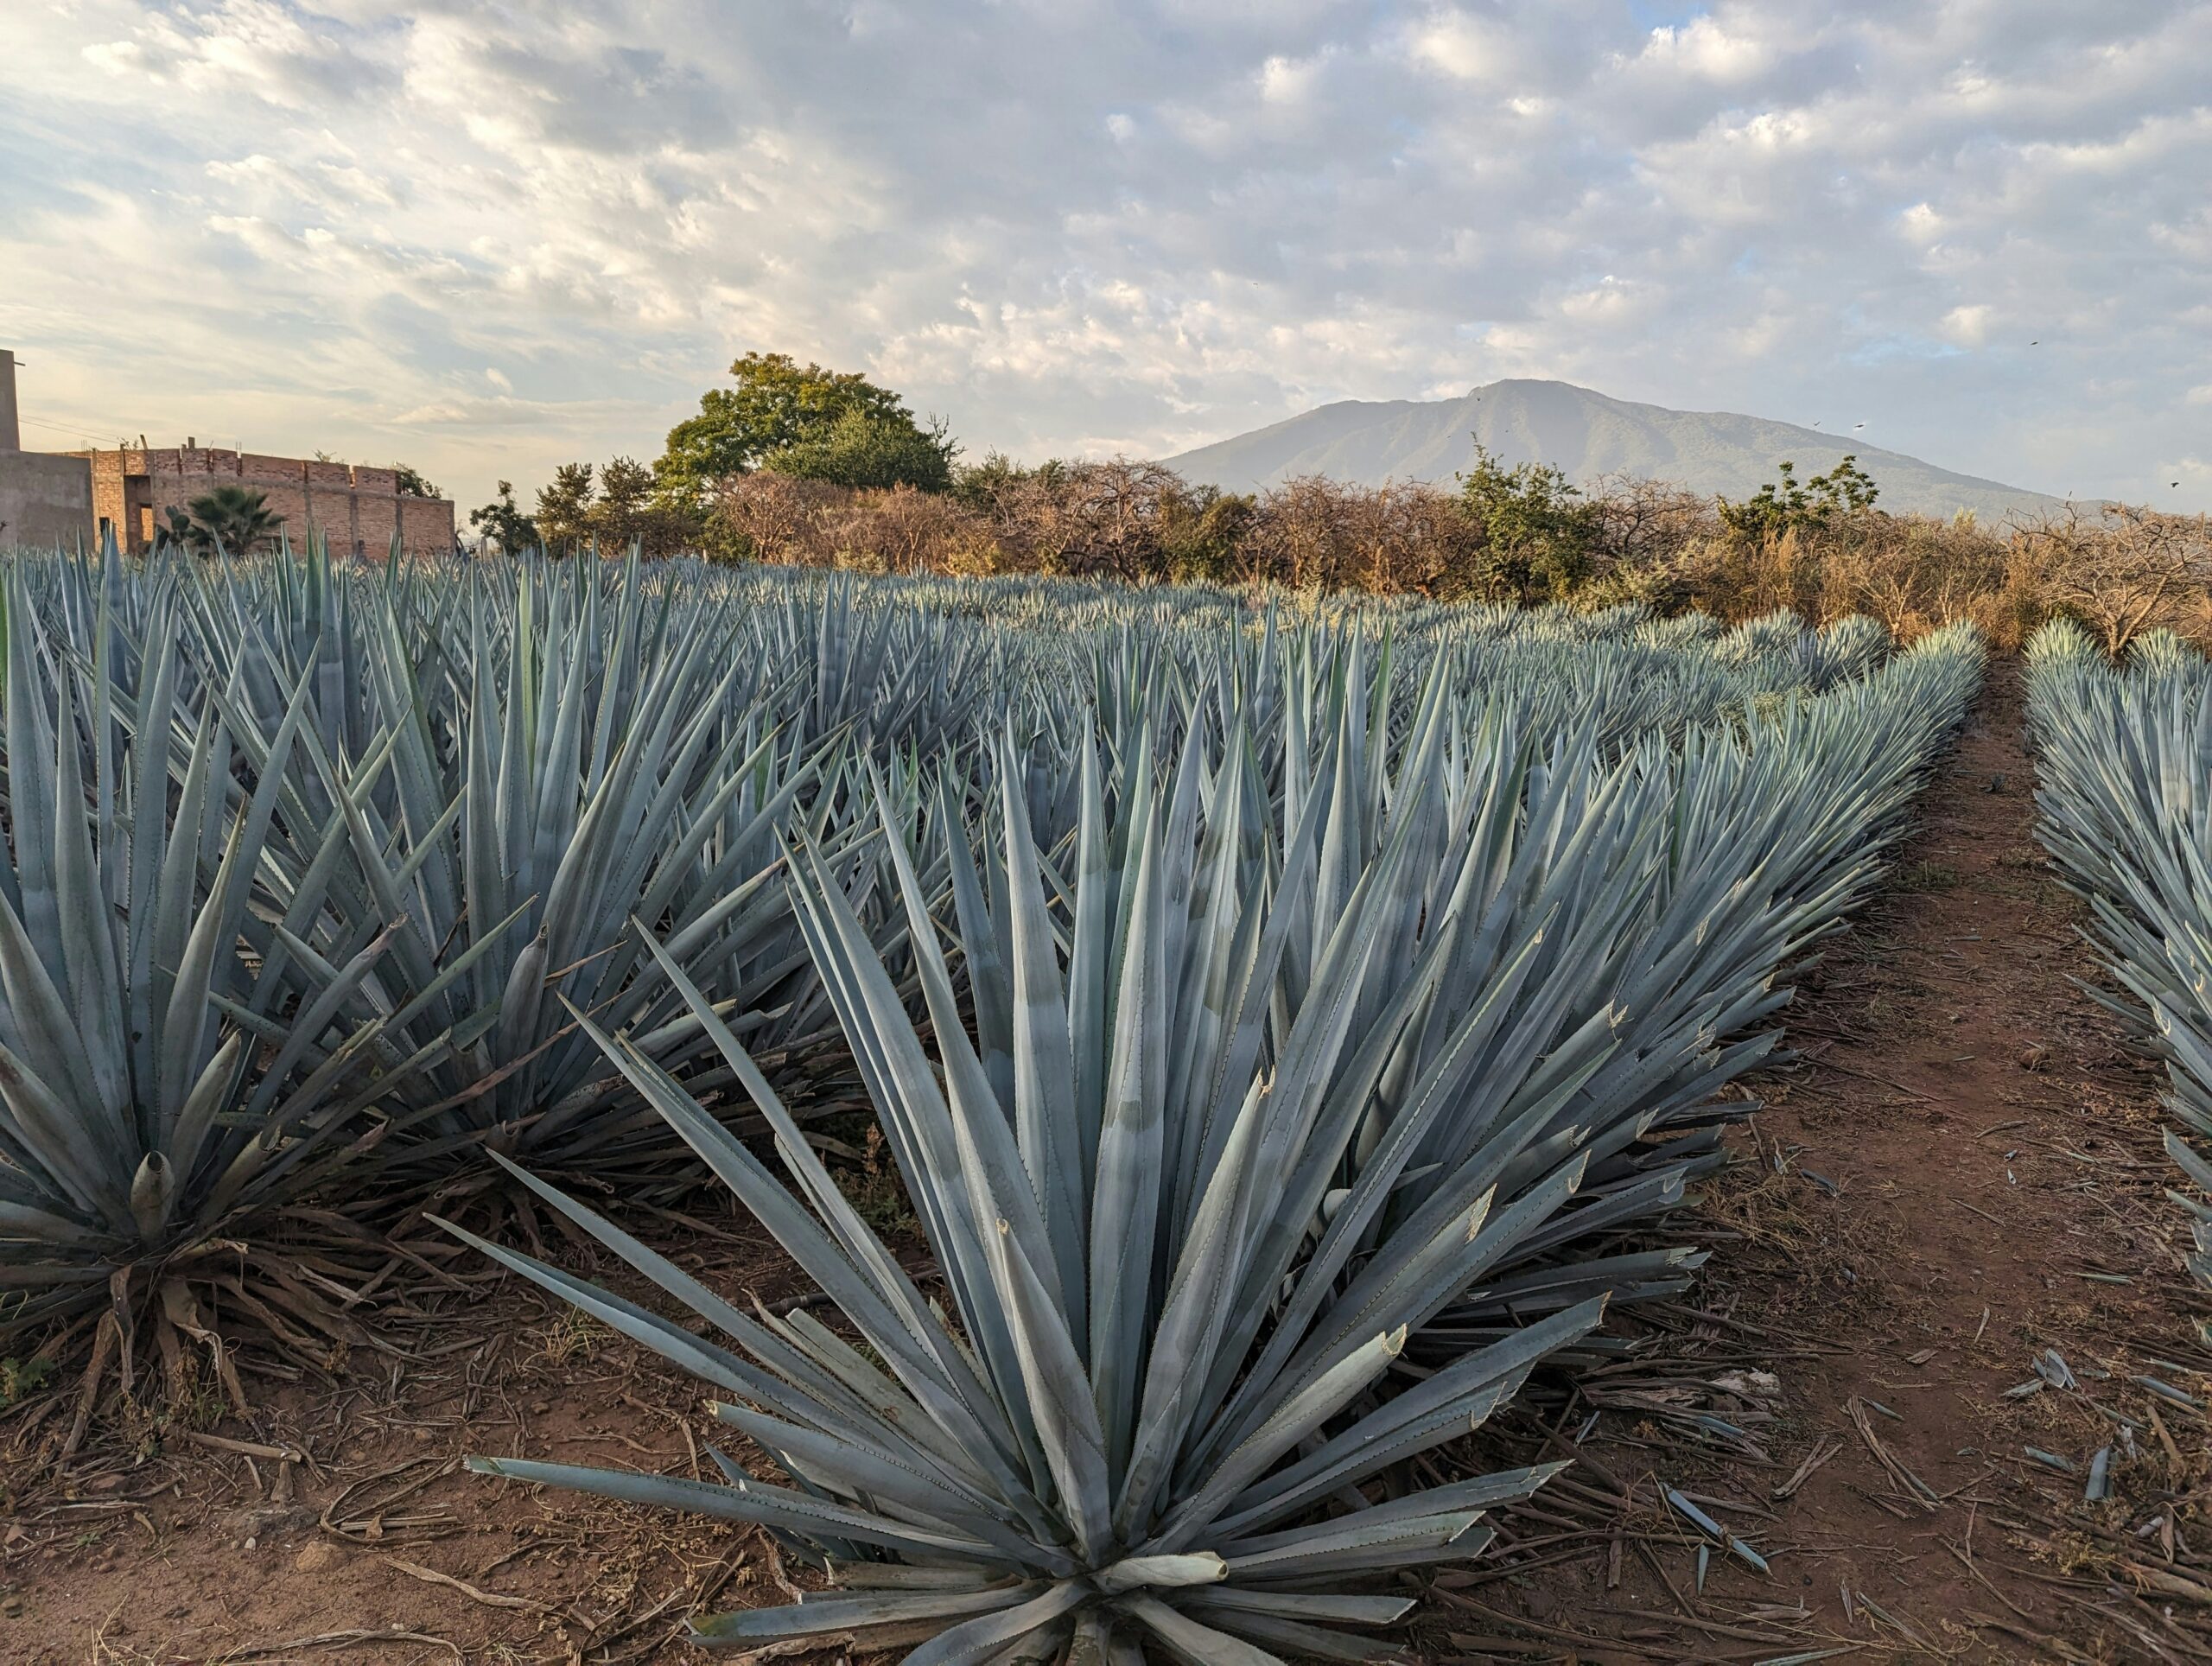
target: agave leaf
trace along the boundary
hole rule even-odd
[[[724,1643],[757,1643],[781,1638],[826,1635],[925,1620],[950,1619],[1014,1608],[1037,1590],[1038,1587],[1010,1584],[997,1588],[921,1593],[873,1593],[863,1595],[821,1599],[781,1607],[741,1610],[693,1623],[692,1640],[705,1645]]]

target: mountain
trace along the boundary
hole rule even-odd
[[[1510,378],[1477,388],[1461,398],[1439,401],[1341,402],[1166,460],[1188,480],[1247,492],[1310,474],[1371,486],[1393,479],[1449,482],[1470,461],[1476,438],[1508,464],[1538,461],[1556,467],[1577,484],[1618,473],[1666,480],[1698,492],[1742,499],[1776,477],[1777,462],[1792,460],[1801,480],[1825,472],[1848,451],[1876,481],[1884,509],[1948,516],[1962,508],[1987,521],[2044,513],[2060,506],[2058,499],[1943,469],[1916,458],[1820,429],[1733,413],[1681,411],[1616,399],[1565,382]]]

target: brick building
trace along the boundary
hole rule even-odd
[[[403,493],[393,469],[205,448],[190,441],[183,448],[117,449],[89,452],[95,532],[113,529],[119,546],[130,554],[149,550],[172,506],[180,511],[219,485],[235,485],[260,493],[296,549],[304,547],[310,527],[327,537],[333,554],[383,556],[390,550],[396,532],[402,550],[411,554],[448,554],[454,546],[454,508],[450,500]]]
[[[22,450],[15,374],[17,362],[11,350],[0,348],[0,547],[72,548],[90,537],[92,526],[90,480],[87,464],[83,457]]]

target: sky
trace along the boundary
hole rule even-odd
[[[1625,398],[1842,427],[1943,466],[2050,492],[2212,510],[2212,0],[1916,0],[1686,5],[1607,0],[1403,6],[1383,0],[0,0],[0,343],[18,353],[26,445],[207,442],[417,467],[467,509],[510,478],[527,498],[560,461],[658,455],[664,436],[741,353],[762,349],[866,372],[947,421],[970,455],[1168,455],[1343,398],[1444,397],[1503,376],[1560,377]]]

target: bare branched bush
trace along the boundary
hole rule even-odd
[[[2117,654],[2145,630],[2162,626],[2201,638],[2207,628],[2207,582],[2212,579],[2212,517],[2171,514],[2122,504],[2105,504],[2092,512],[2076,506],[2021,530],[2016,536],[2027,576],[2048,595],[2055,609],[2072,615],[2099,634],[2108,652]]]
[[[960,473],[951,493],[849,488],[767,471],[721,481],[709,518],[715,546],[748,558],[901,573],[1039,573],[1144,582],[1265,582],[1308,591],[1363,590],[1508,602],[1561,600],[1586,607],[1640,601],[1663,613],[1694,607],[1736,620],[1786,607],[1817,622],[1865,612],[1906,639],[1958,620],[1973,620],[2000,645],[2016,645],[2054,614],[2077,616],[2115,652],[2145,630],[2163,626],[2212,643],[2212,533],[2207,519],[2111,504],[2017,527],[1883,512],[1863,476],[1796,483],[1735,505],[1649,480],[1611,476],[1577,492],[1548,472],[1487,464],[1453,489],[1412,481],[1369,487],[1307,476],[1249,497],[1191,484],[1162,464],[1128,459],[1021,467],[995,455]]]

